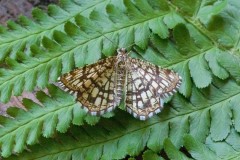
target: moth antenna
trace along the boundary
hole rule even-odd
[[[98,30],[97,32],[107,39],[112,43],[116,45],[118,45],[106,36],[100,32]]]
[[[136,44],[135,42],[131,44],[126,47],[127,48],[131,47]]]
[[[104,37],[114,44],[115,44],[118,45],[106,36],[104,35],[103,35]]]
[[[129,54],[133,51],[130,51],[126,54],[129,55],[131,55]]]
[[[142,41],[140,40],[136,42],[134,42],[126,47],[126,48],[131,47],[136,44],[136,43]],[[151,37],[150,35],[149,39]]]
[[[118,45],[118,44],[114,42],[106,36],[100,32],[98,30],[97,32],[107,39],[112,43],[116,45],[117,47]],[[135,42],[131,44],[123,48],[127,48],[126,49],[136,44]],[[121,47],[120,46],[120,48],[121,48]],[[129,51],[129,53],[130,53],[130,52]]]

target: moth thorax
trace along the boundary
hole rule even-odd
[[[119,62],[118,62],[117,66],[120,72],[121,71],[122,71],[126,69],[126,63],[121,61]]]
[[[118,62],[126,62],[128,57],[128,56],[127,52],[125,48],[121,48],[117,50],[118,53],[117,58]]]

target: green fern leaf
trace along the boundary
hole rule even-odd
[[[171,139],[166,139],[164,142],[164,149],[168,157],[172,160],[190,160],[190,158],[189,158],[182,153],[174,146],[170,140]]]
[[[3,157],[7,157],[13,152],[18,153],[22,152],[26,145],[32,145],[38,142],[41,135],[48,138],[55,136],[56,131],[63,133],[67,131],[71,124],[72,123],[76,125],[83,125],[85,120],[90,125],[96,124],[99,120],[99,118],[93,117],[85,114],[87,113],[80,108],[79,104],[76,104],[71,96],[61,91],[54,86],[49,87],[49,93],[51,94],[51,98],[42,92],[38,92],[37,97],[40,101],[43,107],[30,100],[26,99],[24,101],[24,105],[27,106],[27,112],[21,109],[13,108],[8,109],[8,114],[15,118],[13,119],[7,119],[2,117],[1,124],[2,125],[0,139],[2,154]]]
[[[216,141],[218,142],[213,141],[209,136],[206,140],[206,146],[212,151],[220,158],[225,159],[239,159],[239,150],[238,143],[240,139],[238,138],[240,138],[238,134],[234,129],[232,129],[228,137],[223,141]],[[234,139],[234,143],[233,141]]]
[[[193,158],[200,160],[208,159],[210,160],[214,160],[219,159],[216,155],[203,144],[199,142],[191,136],[189,135],[188,135],[184,137],[184,145]]]
[[[0,61],[3,61],[7,56],[13,59],[17,59],[19,50],[20,52],[25,50],[29,56],[30,52],[29,47],[33,44],[39,44],[43,36],[51,36],[54,30],[63,30],[65,23],[72,20],[77,14],[82,13],[93,10],[94,7],[100,6],[104,7],[108,2],[107,0],[98,1],[94,1],[83,4],[79,3],[79,1],[73,0],[68,1],[62,0],[60,3],[61,8],[57,6],[51,5],[48,9],[48,14],[39,9],[34,9],[32,13],[35,22],[23,16],[19,17],[18,24],[11,22],[8,23],[8,31],[1,32],[0,45],[0,49],[1,53],[0,57]]]
[[[197,56],[199,57],[194,57],[189,63],[189,67],[191,75],[193,79],[193,80],[197,87],[201,88],[205,88],[206,87],[210,84],[212,80],[212,76],[207,65],[206,60],[204,60],[202,56]]]
[[[75,102],[72,97],[53,87],[49,88],[51,97],[39,91],[38,98],[44,107],[29,100],[23,100],[28,112],[12,108],[7,111],[16,120],[0,118],[3,127],[0,133],[1,154],[4,158],[14,153],[21,153],[27,145],[33,154],[29,154],[26,150],[20,157],[12,156],[16,159],[34,159],[38,158],[47,159],[57,158],[62,159],[116,159],[125,158],[128,154],[132,157],[137,156],[146,147],[157,153],[164,149],[170,157],[185,157],[181,152],[177,151],[183,145],[188,145],[186,141],[194,143],[187,150],[198,150],[196,154],[192,152],[193,158],[198,157],[203,149],[206,155],[216,156],[200,143],[204,143],[220,158],[238,157],[238,145],[239,119],[238,107],[240,91],[240,87],[233,79],[239,79],[239,59],[230,54],[234,52],[237,56],[239,49],[238,36],[239,31],[238,20],[239,11],[235,11],[238,5],[237,0],[223,1],[192,2],[194,7],[185,6],[187,0],[182,1],[176,0],[167,3],[163,0],[133,1],[118,1],[101,1],[81,4],[76,1],[63,1],[64,7],[50,6],[48,15],[37,9],[33,13],[38,23],[23,19],[24,25],[28,25],[30,33],[25,30],[20,34],[22,26],[9,21],[9,27],[12,31],[1,30],[6,42],[0,44],[11,43],[0,49],[3,53],[0,58],[5,59],[8,67],[0,69],[0,100],[7,102],[12,95],[20,95],[23,90],[32,90],[36,87],[45,88],[51,82],[55,82],[58,76],[71,70],[76,66],[81,66],[95,62],[103,56],[101,52],[106,56],[114,55],[116,47],[127,47],[133,43],[137,44],[133,48],[132,56],[142,58],[155,64],[175,70],[183,77],[183,83],[180,89],[180,93],[173,96],[161,114],[145,122],[139,122],[124,112],[118,111],[114,118],[99,121],[99,117],[93,117],[85,114]],[[189,133],[201,142],[195,142],[190,138],[184,141],[183,136]],[[39,150],[39,145],[29,146],[38,142],[47,147]],[[33,24],[37,26],[35,31],[30,29]],[[98,124],[94,126],[82,125],[85,121],[91,125]],[[72,124],[84,126],[78,127],[70,127]],[[26,54],[21,52],[27,46]],[[204,10],[208,11],[209,15],[204,15]],[[17,41],[10,42],[13,36]],[[58,141],[46,138],[55,137]],[[90,9],[83,12],[84,7]],[[171,141],[163,141],[167,137]],[[231,15],[231,9],[236,15]],[[163,28],[162,32],[156,26]],[[218,23],[218,28],[213,26]],[[219,121],[219,116],[224,118]],[[110,43],[109,39],[116,43]],[[109,113],[108,118],[113,115]],[[44,28],[49,28],[46,32]],[[24,39],[19,43],[19,39]]]
[[[163,160],[163,158],[159,156],[154,152],[150,150],[148,150],[144,152],[143,155],[143,160],[151,160],[149,159],[154,160]]]
[[[175,95],[172,100],[159,116],[156,116],[149,120],[144,122],[136,120],[124,112],[120,111],[111,119],[101,120],[98,124],[93,127],[84,126],[70,131],[70,132],[73,137],[78,137],[71,140],[67,139],[68,135],[64,135],[59,139],[64,139],[64,144],[71,144],[67,150],[67,155],[72,155],[78,152],[84,155],[84,157],[92,156],[92,153],[87,152],[87,150],[95,150],[97,154],[95,158],[104,157],[110,159],[119,159],[123,158],[127,155],[134,156],[138,155],[145,147],[152,149],[158,153],[164,146],[163,142],[165,138],[169,137],[173,144],[178,148],[184,144],[183,138],[185,134],[190,134],[203,143],[207,139],[206,143],[208,144],[214,143],[214,148],[217,144],[208,140],[212,137],[218,142],[215,143],[221,143],[222,139],[228,139],[228,135],[232,133],[228,129],[236,122],[229,119],[225,119],[226,122],[221,122],[224,124],[218,124],[220,118],[215,118],[217,114],[224,116],[228,116],[232,112],[222,112],[222,108],[228,108],[235,105],[239,100],[240,92],[240,87],[232,80],[223,81],[215,79],[208,89],[201,90],[194,88],[189,102],[181,95]],[[41,118],[44,123],[49,125],[43,125],[43,135],[48,137],[53,136],[55,129],[57,129],[61,132],[66,132],[73,118],[68,114],[63,117],[59,117],[64,113],[68,113],[73,106],[61,107],[61,109],[57,109],[50,114],[45,115]],[[59,150],[58,142],[50,142],[48,139],[48,146],[54,150],[43,151],[36,153],[35,146],[31,147],[33,150],[35,158],[47,155],[62,157],[66,151],[63,152]],[[51,93],[53,98],[51,99],[47,96],[43,99],[44,105],[55,103],[65,105],[66,101],[65,94],[61,93],[57,90],[57,92],[52,91]],[[5,137],[9,138],[10,132],[7,135],[0,138],[6,144],[2,145],[4,156],[8,156],[12,148],[15,148],[14,140],[8,138],[8,141],[4,141]],[[32,122],[32,115],[30,119],[33,126],[38,124],[39,120],[33,117],[36,121]],[[25,116],[29,120],[28,116],[24,115],[22,113],[14,116],[15,118]],[[18,129],[23,131],[25,127],[30,128],[28,124],[24,125]],[[27,158],[28,153],[26,151],[23,157]],[[23,141],[26,141],[23,134],[21,133]],[[39,115],[36,111],[32,113]],[[12,125],[15,120],[11,120]],[[18,122],[18,126],[23,124]],[[101,150],[105,150],[105,152],[100,152]],[[47,114],[51,111],[47,110]],[[66,126],[64,127],[58,127],[56,126]],[[216,131],[212,131],[213,127]],[[75,140],[79,138],[79,142]],[[2,130],[1,133],[5,134]],[[51,120],[55,118],[55,121]],[[64,118],[61,120],[58,118]],[[14,113],[19,113],[15,111]]]
[[[240,72],[240,68],[239,57],[229,54],[225,53],[222,53],[217,59],[221,66],[222,65],[230,74],[231,75],[236,78],[237,81],[240,81],[240,76],[239,78]]]
[[[205,56],[205,57],[209,64],[209,67],[212,71],[214,75],[221,79],[225,79],[229,77],[229,75],[225,68],[227,68],[226,66],[222,67],[221,66],[221,61],[220,63],[219,59],[221,56],[222,58],[224,53],[221,53],[217,48],[213,48],[213,49],[208,50]]]
[[[180,90],[185,96],[189,96],[191,92],[191,84],[189,74],[192,78],[198,88],[207,87],[211,82],[211,72],[204,56],[208,48],[216,46],[210,46],[203,50],[199,50],[197,42],[207,41],[206,45],[212,42],[205,38],[201,38],[205,36],[188,24],[178,24],[186,22],[175,12],[165,8],[164,10],[154,9],[156,3],[149,1],[148,3],[144,1],[135,4],[129,1],[124,1],[123,5],[127,8],[128,15],[118,7],[111,5],[106,6],[107,13],[103,13],[97,10],[91,11],[88,18],[78,14],[75,18],[76,24],[69,22],[66,23],[65,28],[66,32],[56,31],[52,31],[52,39],[44,36],[42,42],[44,48],[40,48],[35,45],[31,47],[31,53],[34,57],[29,56],[22,60],[22,64],[16,64],[8,70],[3,70],[2,74],[7,75],[0,78],[0,90],[6,92],[0,96],[0,100],[4,102],[8,101],[14,89],[13,95],[19,94],[24,90],[32,90],[36,87],[45,88],[48,84],[50,80],[55,81],[61,69],[54,69],[56,64],[61,67],[62,74],[71,70],[76,66],[93,63],[101,58],[101,51],[107,55],[112,55],[118,45],[109,43],[108,49],[103,43],[110,38],[114,41],[118,42],[120,47],[127,46],[133,42],[142,49],[146,49],[151,32],[150,31],[154,26],[159,24],[159,19],[162,24],[161,26],[167,28],[174,28],[173,36],[177,43],[177,46],[172,46],[172,42],[168,40],[164,41],[154,35],[152,41],[156,45],[163,43],[169,46],[162,51],[160,47],[156,47],[160,53],[163,52],[161,56],[153,50],[150,52],[146,51],[144,58],[158,65],[169,67],[175,65],[173,68],[179,71],[183,78],[184,82]],[[122,14],[123,19],[129,19],[130,24],[122,21],[114,21],[112,18]],[[61,9],[53,6],[50,9],[53,16],[57,16]],[[190,74],[187,68],[177,68],[176,66],[180,67],[182,63],[188,64],[189,60]],[[143,15],[150,6],[153,14]],[[199,68],[204,76],[200,77],[195,71]],[[218,76],[223,75],[224,69],[214,73]],[[11,86],[11,84],[16,84],[16,81],[20,81],[26,86],[18,85]],[[39,13],[38,16],[42,17],[41,22],[46,17],[50,16]],[[139,9],[143,2],[148,7],[144,9]],[[212,60],[209,65],[212,66],[217,62]],[[165,29],[165,35],[159,35],[165,38],[168,34]],[[53,77],[49,76],[52,70],[54,72]],[[13,69],[21,66],[21,70]],[[6,73],[12,72],[11,76]],[[153,53],[157,57],[152,57]],[[157,33],[156,29],[152,29]],[[73,31],[68,30],[73,29]]]

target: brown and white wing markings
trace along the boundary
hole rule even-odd
[[[167,97],[173,94],[180,85],[182,79],[176,73],[167,69],[162,69],[157,66],[147,62],[137,59],[129,58],[129,64],[127,78],[127,87],[126,105],[127,111],[135,117],[141,120],[145,120],[160,112],[163,107],[163,98]]]
[[[82,68],[77,68],[72,71],[61,76],[59,81],[61,85],[65,88],[65,90],[77,97],[76,99],[81,103],[84,109],[88,111],[92,115],[101,115],[106,112],[110,112],[115,108],[117,104],[114,91],[115,83],[115,79],[114,64],[117,57],[112,57],[101,60],[94,64],[89,65]]]

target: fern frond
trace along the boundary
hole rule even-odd
[[[134,42],[139,49],[146,50],[150,35],[153,35],[152,42],[163,56],[157,56],[158,53],[153,57],[149,50],[144,56],[145,59],[162,66],[171,66],[182,75],[184,83],[179,91],[187,97],[191,94],[191,81],[190,76],[192,77],[195,84],[198,88],[203,88],[208,86],[212,80],[211,68],[215,75],[224,79],[229,75],[226,72],[215,60],[216,56],[210,56],[211,59],[209,67],[204,56],[204,55],[215,50],[221,50],[216,46],[203,34],[192,25],[188,23],[173,10],[167,7],[166,2],[162,1],[161,5],[166,6],[164,9],[156,8],[157,2],[153,1],[146,2],[142,0],[135,4],[126,0],[122,4],[127,10],[127,14],[118,7],[111,4],[107,5],[105,14],[97,10],[93,10],[89,15],[89,19],[79,14],[75,18],[75,23],[71,22],[67,22],[65,26],[65,33],[60,31],[54,31],[52,39],[44,37],[42,43],[45,49],[34,46],[31,47],[31,54],[35,57],[28,57],[22,54],[18,55],[21,60],[24,56],[24,60],[21,64],[14,63],[16,66],[8,70],[4,69],[1,73],[3,75],[0,79],[0,85],[1,95],[0,100],[4,102],[8,101],[14,90],[13,95],[18,95],[24,90],[32,90],[36,87],[45,88],[49,81],[55,81],[60,74],[70,71],[76,66],[81,66],[95,62],[102,57],[101,51],[107,56],[112,55],[116,49],[117,45],[121,47],[127,46]],[[169,33],[167,28],[173,28],[173,36],[177,44],[176,46],[169,40],[159,38],[161,37],[166,38]],[[110,39],[117,44],[102,44]],[[202,46],[199,49],[198,41],[208,46]],[[160,25],[163,30],[156,29],[156,25]],[[15,82],[20,81],[21,87]],[[142,3],[146,8],[141,7]],[[159,34],[160,37],[152,34]],[[150,10],[147,15],[146,10]],[[22,69],[13,69],[18,67]]]
[[[177,148],[172,144],[171,140],[167,138],[166,140],[165,138],[164,145],[164,150],[166,153],[169,159],[170,158],[172,160],[190,160],[190,158],[189,158],[184,154],[179,151],[178,148]]]
[[[183,77],[183,84],[180,89],[180,94],[175,95],[160,115],[145,122],[139,122],[124,112],[118,111],[114,118],[101,120],[95,127],[82,125],[84,120],[91,124],[98,123],[98,118],[86,117],[70,96],[66,97],[61,91],[53,89],[50,97],[40,92],[38,98],[47,109],[53,107],[52,113],[48,110],[40,109],[39,105],[27,100],[25,102],[29,112],[11,109],[8,111],[16,120],[1,118],[1,122],[5,127],[1,133],[0,138],[2,153],[4,157],[9,156],[12,152],[20,153],[27,147],[39,141],[48,150],[40,149],[38,144],[27,148],[35,154],[30,154],[26,151],[17,158],[32,159],[40,158],[79,159],[118,159],[123,158],[127,155],[134,156],[138,155],[145,147],[157,153],[164,148],[170,157],[187,158],[177,151],[182,145],[188,145],[183,138],[188,133],[200,141],[192,144],[206,143],[216,153],[216,157],[223,157],[228,154],[216,146],[222,146],[230,153],[237,156],[238,145],[234,142],[237,138],[240,129],[239,122],[240,117],[238,106],[240,97],[240,87],[232,78],[239,80],[239,58],[235,58],[231,53],[238,54],[239,50],[239,21],[235,22],[239,17],[230,14],[231,9],[236,10],[238,0],[220,1],[191,1],[191,8],[187,4],[188,0],[174,0],[170,2],[165,0],[131,1],[125,0],[121,1],[117,0],[107,5],[103,2],[100,6],[93,9],[84,14],[79,14],[65,23],[63,31],[63,25],[57,30],[50,30],[49,35],[43,37],[41,44],[37,43],[31,45],[31,52],[24,53],[18,52],[16,56],[5,58],[9,68],[0,70],[0,100],[6,102],[12,94],[17,95],[21,94],[23,90],[32,90],[36,87],[45,88],[50,82],[54,82],[58,76],[73,69],[73,67],[93,63],[103,56],[112,56],[117,47],[125,47],[135,43],[132,56],[142,58],[155,64],[174,69]],[[58,134],[54,135],[60,142],[42,137],[52,137],[54,133],[67,131],[71,123],[83,126],[70,128],[68,135]],[[39,13],[39,21],[43,22],[42,26],[48,26],[51,20],[50,16]],[[52,7],[52,14],[59,18],[63,18],[59,10]],[[205,151],[205,147],[192,146],[187,150],[196,149]],[[11,28],[18,30],[19,25],[12,23]],[[220,24],[218,29],[213,27],[215,23]],[[167,141],[163,142],[165,138],[169,138],[171,142]],[[149,151],[145,153],[145,156],[153,153]],[[239,11],[235,11],[236,15],[240,15]],[[52,115],[47,118],[43,115]],[[193,157],[198,155],[191,153]],[[227,59],[222,58],[225,54]],[[234,29],[232,33],[229,29]],[[170,154],[173,149],[174,154]]]
[[[148,159],[157,160],[163,160],[163,158],[162,158],[156,153],[150,150],[146,150],[143,154],[142,158],[144,159],[142,160],[150,160]]]
[[[162,113],[145,122],[139,121],[122,111],[118,111],[114,117],[110,119],[103,119],[93,127],[88,126],[84,126],[77,128],[71,128],[69,132],[71,136],[65,135],[56,138],[61,140],[61,145],[66,146],[60,149],[57,141],[45,140],[41,141],[41,145],[45,145],[52,149],[37,151],[38,146],[30,147],[34,154],[29,154],[26,152],[20,156],[26,158],[29,156],[34,156],[34,159],[41,157],[49,158],[54,156],[61,158],[66,155],[75,157],[76,156],[83,157],[83,159],[91,158],[118,159],[124,158],[126,155],[135,156],[137,155],[146,147],[156,152],[156,153],[163,149],[164,139],[169,137],[171,141],[176,148],[179,148],[185,143],[183,138],[185,134],[190,134],[201,142],[205,142],[205,140],[209,138],[220,143],[224,139],[228,139],[228,137],[231,132],[231,126],[239,121],[239,117],[232,117],[233,111],[230,107],[234,108],[239,103],[240,97],[240,86],[236,84],[233,80],[224,80],[214,79],[212,84],[206,89],[198,89],[194,87],[188,102],[181,94],[175,95],[169,105],[165,107]],[[10,145],[12,150],[15,147],[13,140],[6,141],[13,145]],[[66,115],[71,107],[61,109]],[[64,131],[69,125],[68,117],[62,119],[67,121]],[[54,129],[58,125],[54,124],[49,124],[50,128]],[[236,115],[240,110],[234,110]],[[55,115],[59,112],[57,111],[52,114]],[[225,117],[220,121],[219,117]],[[8,145],[2,145],[2,147],[10,146]],[[92,154],[93,150],[96,154]],[[21,141],[19,138],[17,142]],[[58,99],[57,97],[53,99]]]
[[[206,146],[200,142],[196,140],[196,138],[191,137],[193,136],[187,135],[184,138],[184,145],[188,151],[194,159],[208,159],[213,160],[218,159],[220,158]]]
[[[74,99],[69,95],[65,93],[56,87],[50,86],[48,91],[51,97],[47,95],[43,92],[38,92],[37,97],[42,105],[38,104],[30,100],[25,99],[23,103],[27,108],[27,111],[17,108],[12,108],[8,109],[8,114],[14,118],[10,119],[5,117],[1,117],[1,125],[3,126],[0,130],[0,135],[1,153],[3,157],[9,156],[12,152],[19,153],[23,151],[26,145],[32,145],[39,142],[40,135],[47,138],[55,136],[56,131],[63,133],[67,131],[71,124],[78,125],[83,125],[85,120],[86,124],[94,125],[99,121],[99,117],[94,117],[87,115],[85,111],[80,108],[80,104],[76,103]]]
[[[238,133],[232,128],[231,132],[228,137],[225,141],[217,142],[212,141],[210,137],[207,138],[206,144],[202,143],[192,136],[190,135],[185,135],[184,138],[184,150],[182,147],[181,151],[176,148],[169,139],[166,139],[164,145],[164,150],[168,158],[172,160],[183,160],[187,159],[206,160],[204,159],[213,160],[222,159],[226,160],[239,159],[239,142],[240,138]],[[154,152],[149,150],[147,151],[148,157],[156,157],[155,159],[159,158],[159,157],[156,152]],[[144,159],[144,154],[143,157]]]
[[[70,0],[68,1],[64,0],[60,0],[60,7],[51,4],[48,8],[48,14],[41,10],[37,8],[33,10],[32,14],[34,21],[27,18],[23,16],[20,16],[17,23],[10,21],[8,23],[8,29],[3,32],[1,32],[0,37],[0,61],[3,61],[7,56],[13,59],[17,59],[18,51],[25,51],[27,55],[31,54],[29,47],[33,44],[40,44],[42,37],[46,36],[50,38],[54,30],[59,30],[63,31],[65,23],[69,21],[72,21],[77,14],[85,14],[90,11],[99,6],[103,6],[107,4],[109,0],[93,1],[81,5],[81,0]]]

